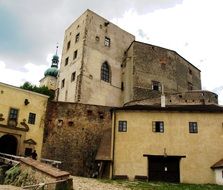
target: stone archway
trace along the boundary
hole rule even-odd
[[[17,137],[15,137],[12,135],[6,134],[8,135],[3,135],[0,139],[0,152],[3,153],[9,154],[16,155],[18,142],[16,138]]]

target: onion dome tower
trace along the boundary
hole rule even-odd
[[[56,52],[54,56],[53,54],[52,60],[51,67],[47,69],[44,73],[44,79],[43,77],[40,81],[40,87],[43,86],[47,86],[48,88],[49,89],[55,91],[57,87],[57,78],[59,70],[58,71],[59,57],[57,54],[58,50],[58,44],[56,47]]]

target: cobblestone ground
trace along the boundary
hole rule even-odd
[[[118,184],[114,184],[106,183],[101,182],[95,179],[72,176],[73,178],[73,186],[74,190],[129,190],[131,189],[122,186]]]

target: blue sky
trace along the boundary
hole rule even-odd
[[[202,84],[203,89],[214,91],[219,95],[220,104],[223,104],[223,79],[222,75],[223,65],[222,60],[223,28],[222,24],[223,12],[223,0],[119,0],[108,1],[102,0],[86,0],[82,1],[72,0],[34,0],[30,1],[24,0],[0,0],[0,81],[15,85],[20,85],[27,80],[36,84],[43,76],[44,71],[49,67],[51,57],[55,51],[55,47],[57,42],[59,43],[59,53],[61,52],[64,34],[65,29],[79,16],[87,9],[91,9],[100,15],[106,18],[136,36],[136,40],[156,45],[177,51],[182,56],[201,70]]]

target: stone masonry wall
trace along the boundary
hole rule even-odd
[[[131,45],[133,45],[133,99],[135,100],[145,98],[151,98],[156,97],[157,93],[152,88],[152,81],[156,81],[163,85],[165,93],[169,94],[179,92],[185,92],[189,90],[189,85],[191,85],[193,90],[201,90],[200,71],[195,67],[175,52],[167,49],[139,42],[135,42]]]
[[[56,102],[49,102],[47,112],[44,137],[44,143],[43,147],[42,158],[44,158],[62,161],[61,169],[68,171],[73,175],[86,176],[88,177],[92,175],[96,166],[94,161],[101,138],[104,130],[108,129],[111,125],[111,118],[110,107],[90,105],[76,103]]]

